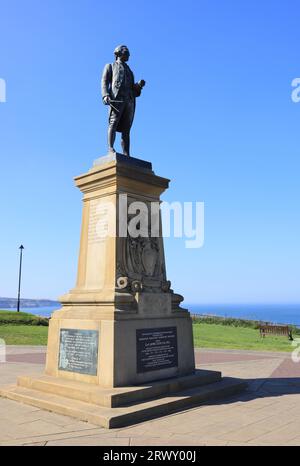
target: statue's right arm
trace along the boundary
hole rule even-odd
[[[110,87],[112,79],[112,68],[111,64],[106,64],[108,65],[105,65],[102,76],[101,86],[102,96],[103,100],[106,96],[110,96]]]

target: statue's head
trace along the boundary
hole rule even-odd
[[[116,47],[114,51],[114,56],[115,54],[116,59],[119,58],[123,61],[128,61],[130,54],[128,47],[125,45],[120,45]]]

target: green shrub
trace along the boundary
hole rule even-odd
[[[254,320],[247,320],[239,318],[235,318],[214,316],[202,316],[192,315],[192,319],[194,323],[214,324],[228,326],[249,328],[258,329],[262,322]],[[289,325],[289,327],[292,331],[292,334],[300,334],[300,329],[293,325]]]
[[[193,315],[192,318],[193,322],[197,323],[214,324],[223,325],[228,326],[239,327],[258,328],[259,324],[259,321],[246,320],[238,318],[223,317],[213,316],[201,316]]]
[[[30,313],[11,311],[0,311],[0,325],[5,325],[9,324],[16,325],[28,325],[45,326],[49,326],[49,319],[31,314]]]

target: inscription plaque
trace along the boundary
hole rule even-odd
[[[59,369],[66,371],[82,373],[82,374],[97,375],[98,347],[99,332],[95,330],[62,329],[61,328],[60,334]]]
[[[90,200],[89,216],[88,237],[88,243],[91,244],[99,243],[103,243],[107,237],[109,230],[110,223],[109,222],[110,219],[109,214],[109,204],[102,200]]]
[[[136,330],[137,358],[137,372],[139,373],[174,367],[178,366],[177,332],[177,327],[161,327],[163,328],[140,329]]]

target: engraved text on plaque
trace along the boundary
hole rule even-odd
[[[137,358],[137,372],[139,373],[156,370],[169,368],[178,366],[177,334],[177,327],[161,327],[163,328],[140,329],[136,330]]]
[[[84,374],[95,375],[97,374],[98,347],[99,332],[95,330],[62,329],[61,328],[60,334],[59,369],[72,372],[76,372]]]

